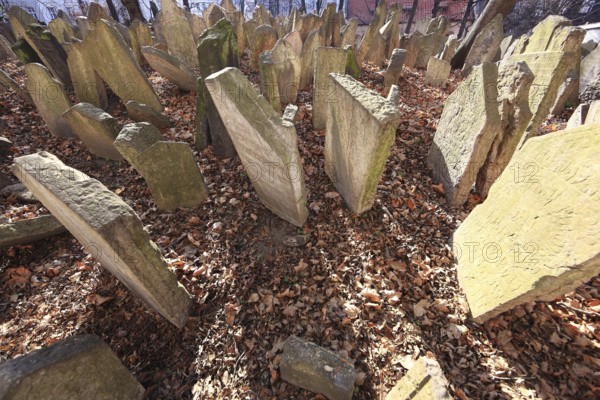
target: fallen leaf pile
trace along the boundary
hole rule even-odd
[[[349,210],[325,173],[323,149],[326,132],[312,129],[312,92],[300,92],[298,98],[297,141],[304,165],[310,214],[304,228],[296,228],[274,216],[261,204],[238,157],[222,160],[209,149],[194,153],[209,189],[209,197],[200,207],[170,213],[157,210],[143,178],[126,162],[106,161],[89,153],[80,141],[52,137],[35,110],[10,91],[0,95],[0,114],[5,134],[14,144],[14,157],[46,150],[58,156],[63,162],[101,181],[135,210],[181,282],[194,298],[189,324],[180,331],[153,312],[96,262],[69,233],[26,246],[17,246],[0,252],[0,362],[18,356],[76,334],[99,334],[146,389],[151,399],[312,399],[316,396],[284,382],[278,374],[283,342],[293,334],[353,359],[359,376],[354,399],[381,399],[418,357],[429,354],[437,358],[456,398],[597,398],[600,393],[599,277],[556,301],[524,305],[480,325],[468,319],[468,305],[458,285],[449,240],[456,227],[480,200],[474,193],[465,207],[454,211],[446,206],[442,187],[434,182],[424,162],[446,99],[463,79],[454,71],[444,89],[425,85],[422,71],[406,68],[400,83],[402,120],[372,209],[357,217]],[[195,95],[182,92],[155,72],[146,70],[174,127],[161,132],[167,139],[193,144]],[[42,205],[23,205],[13,199],[0,204],[1,217],[11,221],[47,213]],[[382,69],[365,64],[359,81],[380,93],[383,88]],[[109,112],[123,125],[129,122],[123,104],[112,94]],[[23,66],[7,63],[3,67],[22,85]],[[0,165],[0,177],[18,183],[9,171],[10,159]],[[248,69],[246,54],[241,69],[256,86],[260,76]],[[559,117],[543,126],[549,132],[565,125]]]

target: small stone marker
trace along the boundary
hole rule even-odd
[[[303,340],[295,336],[290,336],[283,345],[283,354],[279,365],[282,379],[294,385],[313,392],[321,394],[332,400],[352,400],[356,375],[352,361],[344,359],[329,350]]]
[[[29,219],[21,220],[11,223],[0,224],[0,248],[2,248],[34,242],[43,239],[65,232],[66,228],[52,215],[45,215]]]
[[[448,79],[451,69],[451,63],[432,57],[429,61],[427,68],[426,75],[425,79],[426,83],[432,86],[444,86]]]
[[[46,348],[40,349],[0,364],[0,399],[5,400],[30,399],[89,399],[142,400],[145,390],[130,373],[106,344],[97,335],[81,335],[63,339]]]
[[[207,198],[207,191],[203,177],[197,165],[190,147],[185,143],[169,142],[163,141],[159,131],[156,127],[148,123],[143,122],[125,125],[114,142],[116,147],[128,162],[132,164],[144,178],[158,208],[165,210],[174,210],[180,207],[196,207]]]
[[[375,201],[376,191],[394,140],[397,126],[400,119],[400,114],[397,106],[364,86],[359,82],[346,75],[329,74],[332,101],[326,102],[327,112],[325,147],[325,168],[328,175],[352,211],[359,214],[370,209]]]
[[[337,73],[344,74],[345,70],[347,54],[343,49],[328,47],[319,47],[316,51],[315,56],[313,98],[313,127],[316,129],[323,129],[326,127],[327,105],[330,102],[335,100],[333,96],[330,80],[328,78],[328,73]]]
[[[441,116],[427,160],[427,164],[433,171],[434,180],[443,184],[447,202],[452,206],[460,206],[467,200],[469,192],[475,183],[477,174],[487,158],[489,151],[496,137],[500,132],[500,119],[497,100],[498,96],[497,89],[498,73],[496,65],[491,63],[485,63],[475,67],[471,73],[453,93],[448,97]]]
[[[40,201],[79,241],[98,261],[149,306],[178,327],[183,327],[187,321],[191,298],[183,286],[177,282],[176,276],[169,270],[168,265],[157,246],[151,241],[139,218],[132,209],[117,196],[98,181],[62,163],[58,158],[47,152],[18,157],[14,161],[13,172],[35,195]]]
[[[455,232],[453,239],[454,253],[457,259],[457,274],[460,285],[465,294],[475,321],[481,323],[521,304],[539,300],[548,301],[567,293],[598,274],[600,253],[596,239],[600,234],[600,167],[597,161],[600,148],[600,124],[591,124],[528,140],[514,156],[509,166],[491,188],[487,200],[475,208]]]
[[[33,100],[40,115],[46,124],[51,134],[60,137],[66,137],[71,138],[75,136],[71,128],[63,117],[63,113],[67,111],[71,106],[71,102],[66,93],[63,86],[58,80],[54,79],[46,67],[37,63],[31,63],[24,66],[27,76],[26,87],[29,94]]]
[[[403,49],[393,49],[392,54],[384,78],[384,86],[383,93],[387,94],[392,85],[397,84],[399,80],[402,75],[402,69],[407,53],[407,51]]]
[[[206,84],[218,111],[223,120],[240,158],[262,203],[274,213],[283,219],[297,226],[302,226],[308,217],[308,211],[306,207],[306,191],[304,181],[304,171],[298,148],[296,131],[293,124],[281,118],[280,113],[276,112],[266,99],[260,95],[243,74],[236,68],[226,68],[206,78]]]
[[[178,58],[167,53],[159,50],[153,47],[143,46],[141,50],[142,55],[148,62],[151,68],[172,82],[181,89],[188,92],[194,92],[196,89],[196,77],[194,72],[191,68]]]
[[[390,392],[386,395],[385,400],[402,400],[411,399],[434,400],[452,400],[447,388],[448,383],[440,366],[436,360],[426,357],[420,357],[404,376],[398,382]]]
[[[92,153],[104,158],[115,160],[122,160],[123,158],[115,147],[113,143],[119,132],[117,121],[109,114],[89,103],[78,103],[65,112],[63,116],[73,131],[84,143],[87,149]]]
[[[127,111],[128,115],[133,121],[140,122],[148,122],[154,125],[159,129],[164,129],[172,127],[172,124],[167,117],[153,109],[146,104],[142,104],[134,100],[130,100],[125,104]]]

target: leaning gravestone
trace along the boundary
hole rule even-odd
[[[12,60],[16,60],[18,58],[17,57],[12,48],[10,43],[4,36],[0,35],[0,61]]]
[[[529,94],[534,75],[524,61],[511,64],[500,64],[498,76],[498,95],[499,113],[501,121],[500,132],[494,141],[484,164],[478,173],[476,185],[476,190],[483,198],[487,197],[490,187],[505,169],[521,141],[532,116],[529,106]]]
[[[198,56],[191,28],[185,15],[185,11],[177,5],[177,0],[162,0],[162,18],[163,32],[169,51],[175,56],[191,67],[198,67]]]
[[[320,30],[313,30],[308,35],[301,50],[301,63],[302,69],[299,89],[307,91],[313,81],[314,75],[314,70],[315,50],[323,45],[323,36]]]
[[[46,152],[19,157],[14,160],[13,172],[34,194],[42,203],[80,242],[98,261],[149,306],[181,329],[187,321],[191,299],[188,293],[177,281],[176,277],[169,269],[157,246],[151,241],[139,218],[132,209],[117,196],[98,181],[62,163],[58,158]]]
[[[583,93],[586,88],[596,79],[600,76],[600,47],[598,47],[581,60],[580,73],[579,88],[579,92]]]
[[[74,133],[63,117],[63,113],[71,107],[71,102],[64,90],[63,86],[58,80],[54,79],[46,67],[37,63],[30,63],[25,66],[25,71],[27,75],[26,87],[28,92],[33,100],[40,115],[53,135],[61,137],[75,137]]]
[[[352,211],[359,214],[370,209],[375,201],[376,191],[394,140],[397,125],[400,119],[400,114],[397,106],[374,92],[369,90],[360,83],[349,76],[333,73],[329,75],[331,99],[336,99],[326,103],[327,113],[325,147],[324,151],[326,172]]]
[[[30,399],[82,399],[86,398],[124,400],[141,400],[144,396],[144,389],[129,372],[107,345],[97,335],[80,335],[63,339],[50,346],[0,364],[0,399],[7,400]]]
[[[500,46],[504,37],[503,26],[503,18],[502,14],[498,14],[489,24],[482,29],[473,42],[465,61],[462,71],[465,77],[469,74],[474,66],[487,62],[493,62],[500,48]]]
[[[469,193],[476,180],[477,174],[485,162],[493,142],[500,131],[500,119],[497,100],[498,96],[497,91],[498,71],[496,65],[491,63],[487,63],[474,67],[472,72],[452,94],[447,98],[427,159],[427,164],[433,171],[434,180],[443,184],[447,202],[452,206],[461,206],[467,199]]]
[[[427,357],[420,357],[409,370],[398,382],[386,396],[384,400],[404,400],[411,399],[434,400],[451,400],[452,398],[448,391],[448,382],[437,360]]]
[[[344,47],[349,45],[353,48],[357,47],[356,46],[356,33],[358,26],[359,22],[357,18],[351,18],[345,26],[341,30],[342,39],[342,43],[340,47]]]
[[[223,116],[223,120],[243,164],[262,203],[276,215],[297,226],[302,226],[308,217],[306,192],[302,162],[298,149],[296,131],[293,124],[282,119],[280,115],[256,90],[243,74],[236,68],[226,68],[206,78],[206,84],[219,113]]]
[[[10,223],[0,223],[0,249],[18,245],[26,244],[51,237],[66,231],[65,227],[52,215],[43,215],[33,218],[20,220]]]
[[[134,100],[130,100],[125,104],[128,116],[134,121],[139,122],[148,122],[160,129],[164,129],[172,127],[172,125],[168,118],[162,114],[156,111],[147,105],[138,102]]]
[[[273,48],[277,40],[277,34],[274,28],[269,25],[260,25],[253,32],[249,41],[250,45],[250,65],[255,71],[258,67],[258,63],[259,55],[263,52]]]
[[[301,74],[301,60],[294,50],[292,45],[283,39],[279,39],[273,49],[264,53],[269,53],[272,58],[273,65],[276,81],[272,83],[277,89],[279,93],[279,97],[282,105],[286,105],[291,103],[295,103],[299,86]]]
[[[407,51],[403,49],[393,49],[392,55],[389,62],[386,72],[384,76],[384,85],[383,94],[387,94],[392,85],[397,84],[399,80],[402,75],[402,70],[403,64],[407,54]]]
[[[222,19],[202,34],[198,40],[199,69],[202,77],[206,77],[226,67],[239,67],[239,53],[237,47],[237,40],[231,24],[228,20]],[[235,148],[211,97],[206,91],[206,86],[200,81],[197,98],[198,102],[196,117],[197,124],[196,139],[196,147],[211,142],[214,153],[223,158],[229,158],[235,155]],[[201,131],[207,127],[209,131]]]
[[[170,142],[162,141],[162,137],[156,126],[144,122],[125,125],[113,143],[127,161],[140,173],[147,183],[153,198],[159,209],[171,211],[181,207],[196,207],[207,198],[207,191],[203,177],[197,165],[190,147],[185,143]]]
[[[327,113],[327,104],[332,101],[336,101],[332,91],[332,83],[328,78],[329,73],[337,73],[344,74],[346,63],[346,53],[343,49],[330,47],[320,47],[315,50],[314,73],[313,106],[313,127],[316,129],[324,129],[326,125]]]
[[[101,157],[114,160],[122,160],[123,158],[113,143],[118,134],[118,125],[116,120],[109,114],[89,103],[78,103],[65,112],[63,116],[75,134],[82,140],[89,151]]]
[[[142,47],[147,46],[152,46],[153,42],[152,33],[150,27],[146,24],[142,22],[137,19],[135,19],[129,27],[129,34],[131,41],[131,46],[134,55],[139,65],[144,65],[145,63],[144,58],[141,51]]]
[[[108,109],[108,99],[106,89],[104,83],[86,56],[86,46],[82,41],[74,40],[70,47],[68,59],[68,64],[71,76],[76,97],[81,102],[89,103],[99,108]]]
[[[196,77],[194,71],[185,63],[176,57],[153,47],[144,46],[140,49],[143,56],[148,62],[151,68],[172,82],[183,91],[194,92],[196,84]]]
[[[56,18],[48,23],[48,28],[52,34],[58,41],[61,45],[64,43],[70,43],[75,37],[75,33],[72,25],[61,18]]]
[[[379,32],[385,22],[387,11],[387,4],[386,0],[382,0],[378,4],[372,19],[359,46],[356,54],[357,60],[359,64],[366,60],[373,61],[372,51],[374,43],[378,38],[383,39],[384,47],[384,53],[385,51],[385,41]]]
[[[458,280],[465,294],[475,321],[481,323],[518,305],[538,300],[549,301],[572,290],[598,274],[600,254],[597,243],[600,232],[600,166],[597,161],[600,150],[600,124],[592,124],[528,140],[511,161],[509,166],[492,187],[487,200],[473,210],[453,235],[453,246],[457,261]]]

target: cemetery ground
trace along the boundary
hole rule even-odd
[[[79,140],[52,137],[35,109],[10,91],[0,96],[0,111],[3,134],[14,143],[13,155],[0,161],[0,178],[18,183],[8,170],[14,157],[48,150],[67,164],[99,180],[134,209],[193,300],[191,318],[181,331],[147,307],[88,254],[68,232],[27,246],[14,246],[0,252],[0,362],[77,334],[98,334],[147,390],[147,398],[246,399],[302,399],[323,398],[283,382],[278,370],[283,342],[292,334],[353,358],[358,374],[355,399],[382,399],[419,356],[431,354],[439,361],[455,398],[598,398],[600,366],[600,276],[555,301],[525,304],[480,325],[469,319],[467,303],[459,288],[449,241],[456,227],[481,200],[472,193],[464,208],[448,208],[441,185],[435,185],[425,162],[445,100],[462,79],[456,70],[442,89],[426,85],[423,72],[406,67],[399,85],[401,119],[373,209],[358,216],[350,211],[325,173],[323,150],[325,131],[312,129],[312,92],[298,92],[299,113],[295,122],[306,177],[309,217],[303,228],[297,228],[273,215],[260,202],[238,157],[224,160],[213,155],[211,147],[199,152],[193,149],[195,94],[185,93],[153,71],[145,69],[174,127],[161,130],[166,139],[189,143],[205,179],[210,196],[200,207],[169,212],[158,211],[142,177],[127,162],[105,160],[90,154]],[[24,203],[13,194],[1,199],[1,219],[13,221],[49,213],[40,203]],[[359,81],[381,93],[384,81],[377,68],[365,63]],[[117,97],[111,96],[110,112],[122,126],[130,121]],[[571,108],[562,116],[545,122],[543,129],[547,132],[563,129]],[[24,68],[8,61],[4,67],[22,85]],[[247,68],[248,54],[244,55],[241,69],[257,87],[260,77]],[[269,165],[253,173],[272,174]],[[482,251],[487,243],[477,243],[473,251]]]

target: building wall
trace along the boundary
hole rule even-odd
[[[368,24],[372,17],[375,7],[375,0],[348,0],[348,18],[356,17],[362,24]],[[441,0],[438,16],[443,15],[447,16],[451,21],[460,22],[462,19],[467,6],[468,0]],[[419,0],[417,9],[414,20],[415,22],[422,19],[431,18],[431,14],[434,4],[433,0]],[[410,11],[413,5],[413,0],[388,0],[388,9],[391,4],[397,3],[401,4],[402,12],[401,23],[406,23],[408,19]]]

